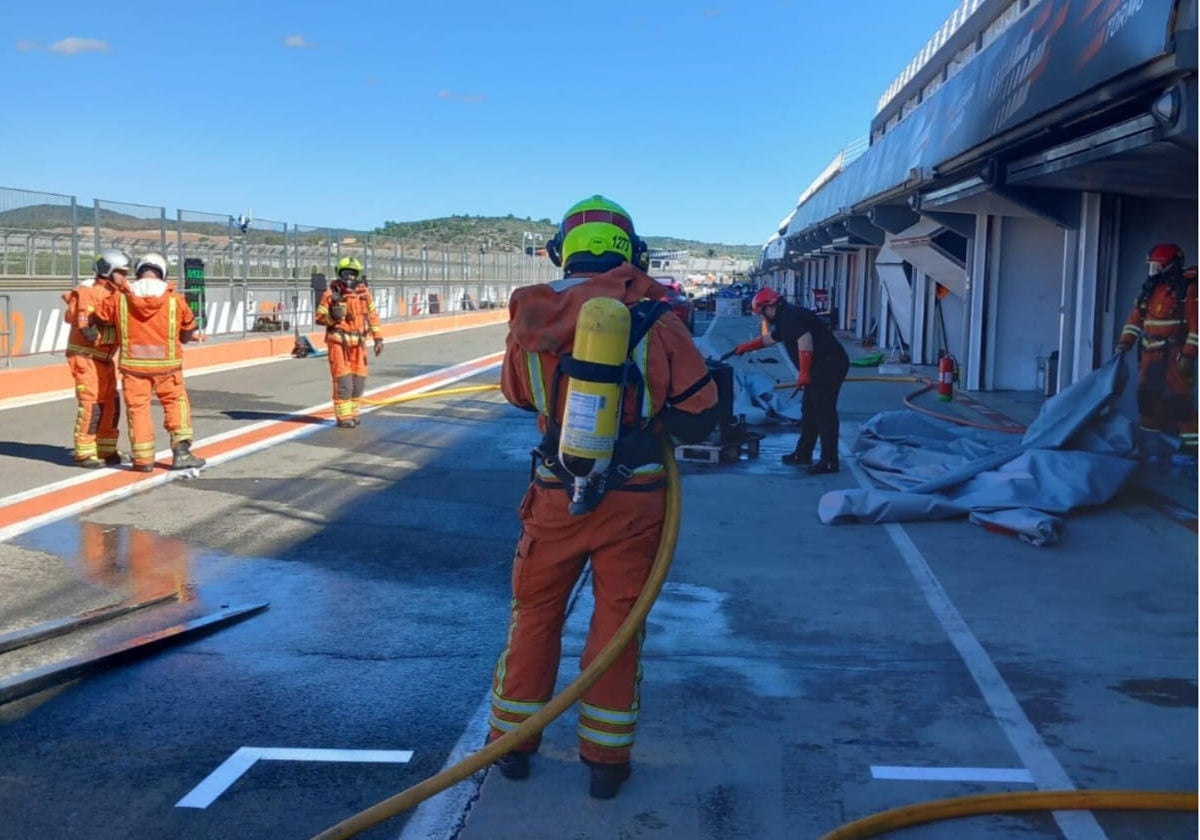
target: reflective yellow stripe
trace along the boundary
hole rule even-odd
[[[540,357],[535,353],[526,352],[527,370],[535,407],[539,414],[549,415],[548,400],[545,390]]]
[[[1164,320],[1150,319],[1145,319],[1143,322],[1143,327],[1155,327],[1180,326],[1186,323],[1181,319]]]
[[[648,349],[650,333],[648,330],[646,334],[634,349],[633,356],[642,378],[643,384],[643,403],[641,419],[644,423],[654,416],[653,400],[648,381]]]
[[[632,732],[618,734],[597,730],[580,723],[577,729],[578,737],[604,747],[624,747],[634,744],[635,736]]]
[[[160,345],[136,345],[130,342],[128,301],[126,295],[122,294],[118,302],[118,322],[120,326],[121,342],[121,369],[150,371],[175,369],[182,365],[177,352],[178,318],[177,300],[173,294],[168,298],[168,327],[165,349]],[[135,348],[148,348],[165,350],[163,358],[146,358],[135,353]]]
[[[505,720],[496,716],[494,713],[489,716],[489,725],[494,728],[500,731],[507,732],[511,731],[521,724],[520,723]]]
[[[580,703],[583,715],[596,721],[603,723],[615,725],[636,725],[638,715],[636,710],[626,711],[620,711],[599,707],[585,703]]]
[[[1127,325],[1123,328],[1122,333],[1123,335],[1127,334],[1135,337],[1141,334],[1142,330],[1140,328],[1133,325]]]
[[[510,713],[528,716],[533,715],[546,705],[546,702],[530,701],[520,701],[507,699],[493,691],[492,694],[492,704],[494,707]]]

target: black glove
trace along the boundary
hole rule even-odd
[[[1196,358],[1187,356],[1181,355],[1177,362],[1177,367],[1178,371],[1183,378],[1190,381],[1195,377],[1196,369]]]
[[[374,341],[374,352],[375,356],[379,356],[382,352],[384,347],[384,339],[376,337]]]
[[[334,303],[329,310],[330,317],[335,321],[340,321],[345,319],[347,314],[347,309],[345,305],[341,303]]]
[[[80,329],[80,333],[85,340],[90,343],[96,343],[100,337],[100,330],[94,326],[89,325]]]

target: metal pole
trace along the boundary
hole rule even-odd
[[[100,236],[99,232],[100,202],[98,199],[93,199],[93,218],[92,222],[93,230],[93,238],[94,244],[93,253],[100,254]]]
[[[79,275],[79,251],[77,203],[73,195],[70,206],[71,228],[71,258],[72,268],[71,273],[72,285],[78,285]]]

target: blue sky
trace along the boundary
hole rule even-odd
[[[390,2],[119,2],[60,0],[7,7],[0,56],[7,119],[0,151],[0,186],[114,200],[236,215],[252,207],[255,216],[293,223],[369,229],[384,223],[460,214],[558,218],[573,201],[599,191],[626,206],[641,234],[761,245],[806,186],[845,144],[866,134],[878,97],[956,7],[959,0],[610,0],[606,3],[397,0]]]

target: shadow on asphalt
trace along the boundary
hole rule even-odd
[[[68,447],[13,441],[0,441],[0,457],[10,457],[55,464],[71,466],[74,462],[72,450]]]
[[[310,415],[305,415],[286,412],[227,410],[219,413],[233,420],[257,422],[262,421],[286,421],[295,423],[320,425],[327,423],[327,419]]]

